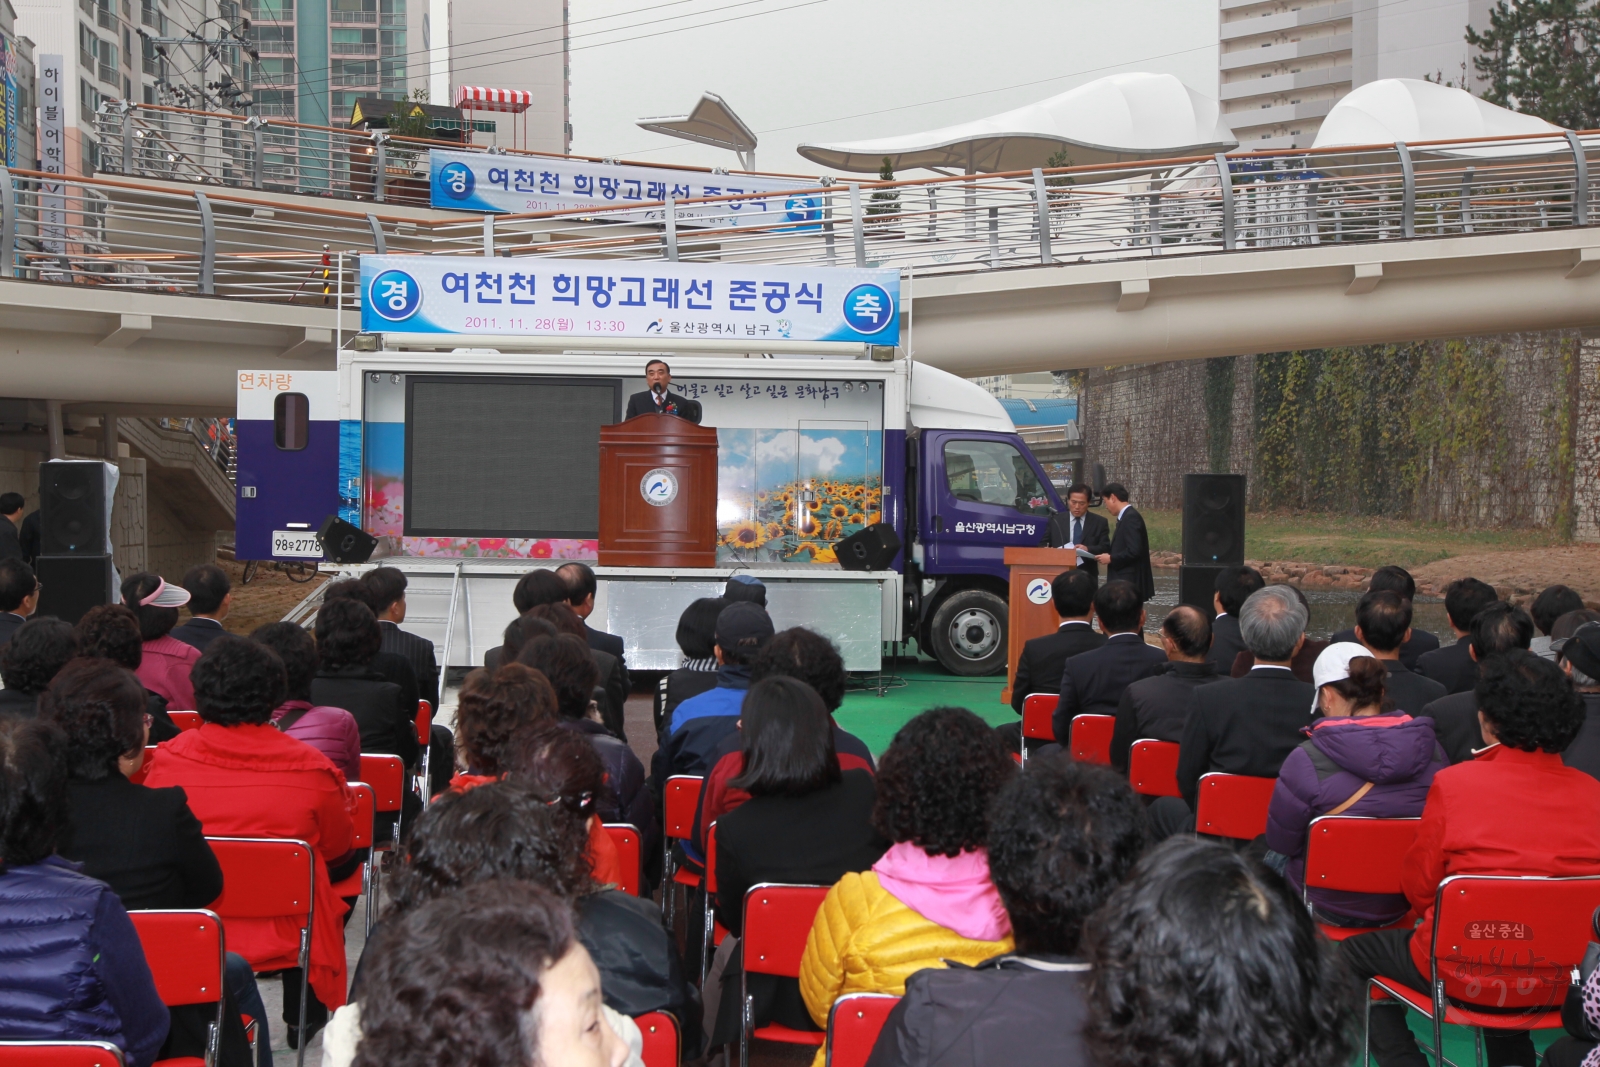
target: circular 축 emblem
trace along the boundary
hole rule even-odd
[[[408,319],[417,312],[420,306],[421,292],[420,287],[414,278],[403,270],[389,269],[378,274],[371,283],[367,295],[369,306],[382,318],[391,322],[398,322]]]
[[[1026,588],[1027,599],[1034,604],[1043,605],[1050,602],[1052,598],[1052,590],[1051,583],[1043,578],[1035,578],[1029,582]]]
[[[666,506],[675,500],[679,490],[678,480],[672,471],[662,468],[656,468],[646,473],[642,478],[640,484],[640,494],[646,502],[653,506]]]
[[[885,289],[873,283],[864,283],[851,288],[845,296],[842,309],[846,322],[859,333],[868,335],[880,332],[894,320],[895,313],[894,302]]]
[[[445,164],[439,172],[438,181],[441,191],[449,198],[455,200],[464,200],[471,196],[475,187],[475,178],[470,168],[464,164],[457,162]]]

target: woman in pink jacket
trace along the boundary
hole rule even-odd
[[[359,727],[351,713],[343,708],[313,704],[310,695],[311,683],[317,672],[320,660],[314,638],[302,627],[290,622],[276,622],[259,627],[251,635],[251,639],[276,651],[285,664],[288,699],[273,711],[272,721],[283,733],[302,741],[321,752],[352,782],[361,780]]]
[[[195,697],[189,674],[200,653],[198,649],[170,636],[180,617],[177,608],[189,602],[190,595],[184,588],[167,583],[160,576],[150,573],[138,573],[124,580],[121,587],[122,600],[138,617],[143,645],[142,661],[135,673],[145,687],[165,699],[169,710],[195,710]]]

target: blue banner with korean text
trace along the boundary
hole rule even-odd
[[[618,337],[838,341],[893,345],[899,340],[899,274],[897,270],[486,257],[363,255],[361,261],[362,330],[372,332],[555,337]]]
[[[591,162],[582,159],[496,155],[432,149],[430,153],[430,206],[472,212],[519,213],[626,207],[630,205],[658,204],[670,197],[677,201],[713,197],[810,189],[806,194],[783,195],[677,208],[678,222],[692,225],[703,216],[715,216],[717,225],[792,223],[820,225],[823,205],[814,180]],[[608,212],[606,217],[624,221],[662,221],[664,211],[659,206],[634,212]]]

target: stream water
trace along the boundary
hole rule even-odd
[[[1307,630],[1311,637],[1325,639],[1334,633],[1354,625],[1355,607],[1362,594],[1362,590],[1323,590],[1309,589],[1303,591],[1311,609]],[[1432,632],[1444,644],[1452,644],[1454,639],[1447,621],[1442,598],[1418,597],[1414,603],[1414,628]],[[1159,620],[1160,612],[1156,608],[1168,608],[1178,603],[1178,570],[1169,568],[1154,570],[1155,596],[1149,603],[1152,628]]]

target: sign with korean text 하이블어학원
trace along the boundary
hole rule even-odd
[[[806,195],[784,195],[676,208],[679,223],[692,223],[697,217],[714,215],[718,225],[790,223],[820,225],[822,201],[813,181],[594,162],[571,158],[507,156],[433,149],[430,153],[430,206],[472,212],[518,213],[657,205],[637,212],[608,212],[606,217],[622,221],[661,221],[665,213],[659,205],[669,197],[678,202],[699,198],[811,189]]]
[[[56,54],[42,54],[38,56],[37,77],[39,120],[38,126],[40,170],[51,175],[62,176],[66,173],[63,80],[63,56]],[[58,181],[46,181],[40,185],[39,202],[40,235],[46,250],[54,254],[65,252],[65,206],[64,185]]]
[[[899,275],[897,270],[486,257],[362,255],[361,264],[362,330],[369,332],[554,337],[630,337],[652,339],[844,341],[894,346],[899,336]]]

